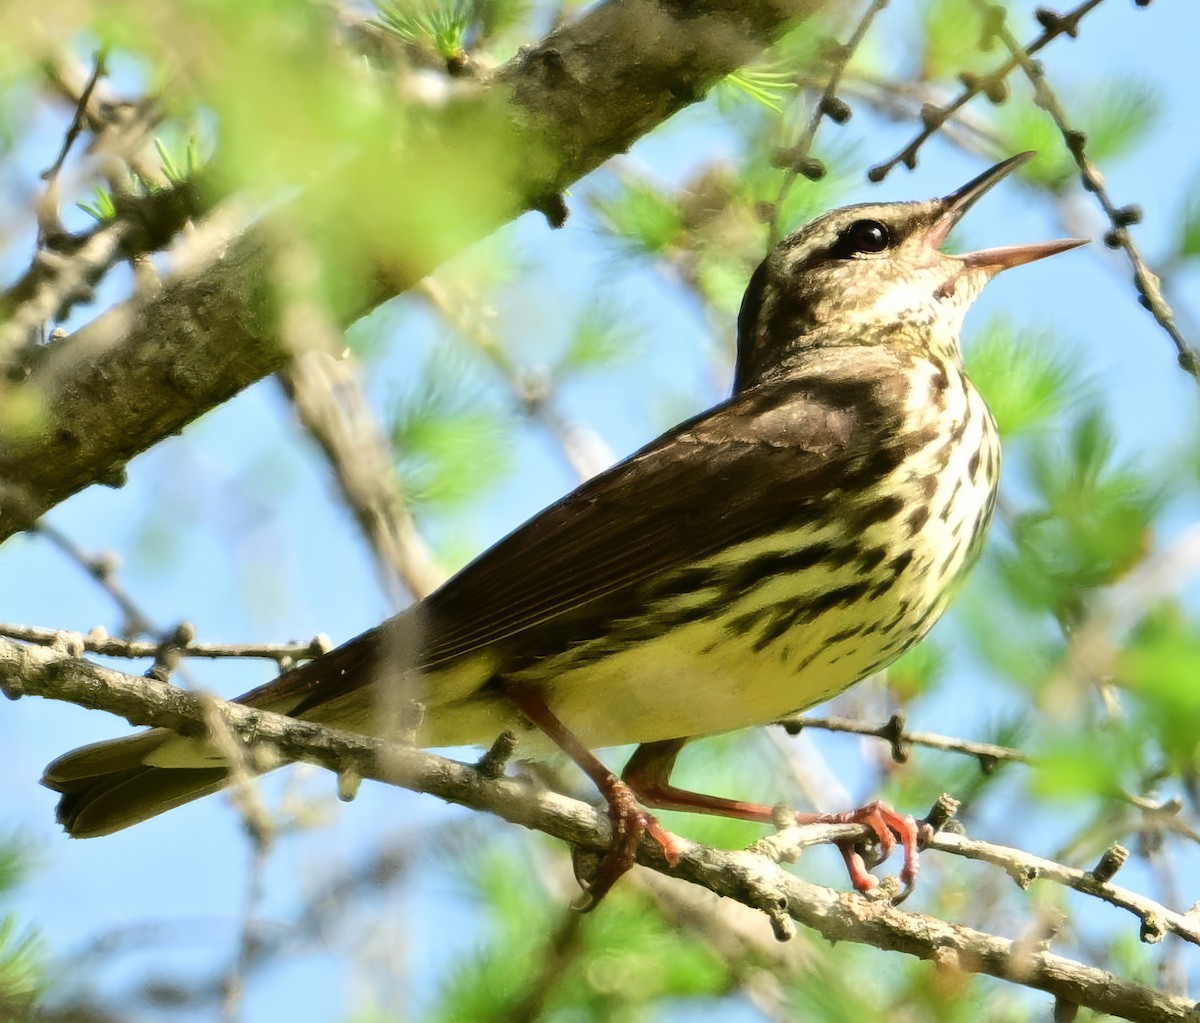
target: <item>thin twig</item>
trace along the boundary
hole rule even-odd
[[[62,531],[44,521],[40,521],[28,531],[41,535],[55,546],[92,578],[119,608],[124,618],[121,633],[132,636],[156,636],[160,643],[166,636],[167,630],[159,629],[142,610],[116,579],[116,558],[110,554],[91,555]]]
[[[890,743],[894,760],[900,763],[907,762],[909,747],[915,745],[968,755],[977,758],[984,770],[989,770],[997,761],[1032,762],[1032,757],[1021,750],[990,743],[978,742],[927,732],[914,732],[906,729],[904,715],[896,712],[885,724],[875,726],[851,718],[798,715],[783,719],[779,723],[792,734],[798,734],[803,728],[815,728],[833,732],[839,732],[876,737]]]
[[[776,154],[776,162],[783,161],[787,164],[784,176],[772,207],[769,235],[769,247],[773,247],[780,239],[779,213],[784,201],[799,175],[815,180],[825,175],[825,166],[811,155],[811,148],[822,119],[826,116],[838,124],[844,124],[851,116],[850,108],[836,96],[846,68],[865,37],[874,19],[888,4],[889,0],[871,0],[846,43],[837,47],[831,54],[829,72],[821,94],[814,106],[804,131],[795,144]]]
[[[117,712],[134,723],[161,726],[195,737],[207,734],[206,715],[217,710],[239,741],[269,751],[284,761],[300,760],[437,795],[447,800],[487,811],[586,848],[606,848],[612,837],[606,814],[557,794],[537,791],[516,779],[483,779],[474,768],[415,749],[191,693],[155,679],[134,677],[44,648],[18,645],[0,638],[0,688],[7,696],[38,695]],[[778,868],[764,853],[719,851],[679,840],[679,863],[668,867],[658,845],[647,839],[638,848],[638,862],[691,881],[766,912],[779,939],[792,936],[795,920],[832,940],[849,940],[912,955],[966,971],[984,973],[1048,992],[1057,998],[1132,1020],[1156,1023],[1194,1019],[1195,1003],[1033,946],[895,907],[879,900],[814,885]],[[1149,937],[1155,919],[1147,901],[1133,895],[1129,908],[1143,919],[1143,937]],[[1188,937],[1193,928],[1179,915],[1162,910],[1162,925]],[[825,838],[847,839],[844,825],[825,829]],[[964,845],[945,835],[938,846],[957,851]],[[989,851],[971,846],[980,856]],[[868,829],[854,826],[856,836]],[[798,841],[800,828],[789,837]]]
[[[943,124],[954,115],[973,98],[981,93],[995,99],[1004,98],[1004,79],[1022,63],[1017,57],[1012,56],[993,71],[984,75],[964,74],[960,76],[964,89],[945,106],[922,105],[921,111],[922,129],[906,146],[889,159],[870,168],[867,175],[870,181],[881,182],[895,166],[902,163],[909,169],[915,168],[918,153],[923,144],[940,130]],[[1027,58],[1038,52],[1060,35],[1075,36],[1080,21],[1104,0],[1086,0],[1066,15],[1058,16],[1043,26],[1043,32],[1021,51]]]
[[[58,155],[51,167],[41,173],[41,177],[51,188],[61,169],[72,146],[87,124],[89,104],[93,93],[100,78],[106,74],[106,49],[101,49],[96,52],[92,71],[76,100],[76,109],[71,123],[65,135]]]
[[[942,832],[932,837],[928,847],[989,863],[1006,871],[1022,889],[1038,879],[1051,881],[1128,911],[1141,921],[1141,940],[1147,943],[1157,943],[1168,931],[1193,944],[1200,945],[1200,916],[1175,912],[1147,897],[1110,883],[1098,881],[1091,871],[1080,870],[1014,848],[967,838],[957,834]]]
[[[374,553],[377,566],[385,571],[384,588],[390,590],[388,575],[399,580],[412,596],[418,599],[432,592],[447,576],[419,533],[407,507],[391,457],[391,451],[362,389],[360,367],[350,353],[338,359],[320,350],[299,354],[276,375],[301,424],[318,444],[332,470],[342,496]]]
[[[128,639],[109,635],[107,630],[98,627],[86,633],[51,628],[0,623],[0,635],[16,640],[65,649],[127,659],[157,658],[163,654],[163,642]],[[331,648],[329,638],[322,634],[305,643],[275,644],[229,644],[175,643],[168,640],[172,651],[181,656],[211,659],[232,658],[265,659],[284,664],[320,656]]]
[[[1103,176],[1086,155],[1086,134],[1071,126],[1057,97],[1047,84],[1041,66],[1030,57],[1032,50],[1024,51],[1001,17],[995,25],[995,33],[1019,64],[1034,89],[1034,100],[1053,120],[1079,170],[1084,188],[1094,194],[1111,226],[1104,239],[1107,246],[1124,250],[1133,269],[1133,278],[1141,303],[1173,342],[1180,367],[1200,383],[1200,365],[1196,352],[1178,328],[1174,312],[1164,296],[1160,279],[1148,266],[1128,229],[1140,220],[1141,212],[1136,206],[1116,206],[1104,186]],[[1067,21],[1067,17],[1056,18],[1042,11],[1042,22],[1050,29]],[[981,7],[984,0],[975,0]]]
[[[277,289],[283,309],[281,327],[284,343],[294,356],[276,375],[298,418],[323,451],[345,500],[373,552],[385,591],[397,608],[404,602],[396,584],[397,579],[415,599],[428,595],[447,576],[415,527],[395,470],[393,453],[364,393],[361,370],[346,346],[345,338],[330,312],[316,296],[320,293],[320,260],[308,241],[289,231],[276,258]]]

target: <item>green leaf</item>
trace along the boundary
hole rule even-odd
[[[650,256],[662,255],[679,237],[682,229],[682,220],[676,201],[645,179],[631,179],[622,183],[618,192],[611,196],[594,198],[592,204],[603,228],[635,253]]]
[[[746,67],[729,74],[718,84],[716,92],[718,103],[723,111],[739,99],[746,98],[777,114],[782,114],[784,104],[796,87],[790,72],[775,66]]]
[[[560,377],[582,372],[612,367],[634,350],[639,339],[639,331],[631,325],[628,318],[608,302],[597,300],[587,306],[576,321],[565,352],[555,364],[555,375]]]
[[[1061,353],[1061,342],[1048,332],[1017,326],[1005,317],[992,320],[974,339],[967,350],[965,361],[971,377],[985,397],[1002,435],[1006,438],[1045,424],[1063,411],[1072,396],[1077,400],[1080,392],[1080,370],[1074,361]]]
[[[96,187],[93,194],[93,199],[91,203],[79,202],[75,204],[78,209],[91,216],[99,223],[104,223],[114,220],[116,216],[115,202],[111,193],[104,189]]]
[[[476,0],[393,0],[379,7],[379,22],[409,43],[428,47],[445,60],[461,56],[466,48],[466,36],[479,17],[480,2]]]
[[[1011,527],[1014,549],[1001,559],[1001,574],[1011,591],[1025,606],[1047,609],[1070,622],[1081,613],[1089,590],[1112,583],[1132,567],[1145,553],[1150,525],[1165,496],[1162,488],[1128,465],[1112,465],[1114,441],[1109,425],[1097,411],[1091,411],[1075,422],[1064,447],[1046,442],[1031,446],[1029,462],[1030,478],[1038,496],[1035,505],[1014,518]]]
[[[403,480],[406,495],[412,502],[458,508],[479,497],[508,471],[511,463],[510,417],[480,396],[479,389],[464,385],[465,360],[438,353],[422,367],[415,391],[397,403],[393,413],[392,439],[397,455],[397,468]]]

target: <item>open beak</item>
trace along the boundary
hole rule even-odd
[[[997,183],[1030,160],[1036,153],[1028,151],[1016,155],[994,166],[940,200],[942,207],[929,231],[928,242],[932,249],[939,247],[951,230],[974,204]],[[958,255],[966,269],[981,269],[990,277],[1006,269],[1038,260],[1086,244],[1087,239],[1060,239],[1045,242],[999,247]]]

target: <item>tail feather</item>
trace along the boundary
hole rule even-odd
[[[219,766],[158,767],[148,763],[173,738],[174,734],[162,729],[152,729],[120,740],[97,743],[67,753],[50,764],[43,775],[42,784],[62,794],[57,810],[57,820],[72,837],[96,837],[112,833],[219,790],[228,782],[228,770]]]
[[[217,791],[228,785],[229,773],[217,752],[201,740],[183,738],[167,729],[153,728],[127,737],[82,747],[60,757],[47,767],[41,783],[61,794],[56,819],[72,837],[94,837],[112,833]],[[239,697],[237,701],[248,706],[369,732],[374,724],[371,685],[381,665],[392,678],[412,660],[406,651],[417,649],[420,617],[408,614],[369,631],[329,653],[281,675],[269,683]]]

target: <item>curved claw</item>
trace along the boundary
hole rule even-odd
[[[880,847],[880,859],[886,858],[895,849],[898,839],[903,851],[903,862],[898,876],[904,887],[892,902],[897,904],[907,898],[914,888],[919,871],[919,848],[921,836],[917,823],[912,816],[900,814],[882,801],[875,800],[857,809],[835,814],[796,814],[797,823],[852,823],[866,825],[874,832]],[[866,892],[873,890],[879,882],[867,869],[862,856],[853,842],[838,844],[852,884],[857,891]]]
[[[583,898],[574,905],[581,912],[589,912],[594,909],[622,875],[635,864],[638,845],[643,835],[648,835],[660,846],[669,865],[673,867],[679,862],[680,850],[677,842],[659,823],[655,817],[640,808],[631,789],[613,776],[605,791],[613,833],[612,842],[595,870],[588,879],[577,874],[577,880],[584,889]]]

